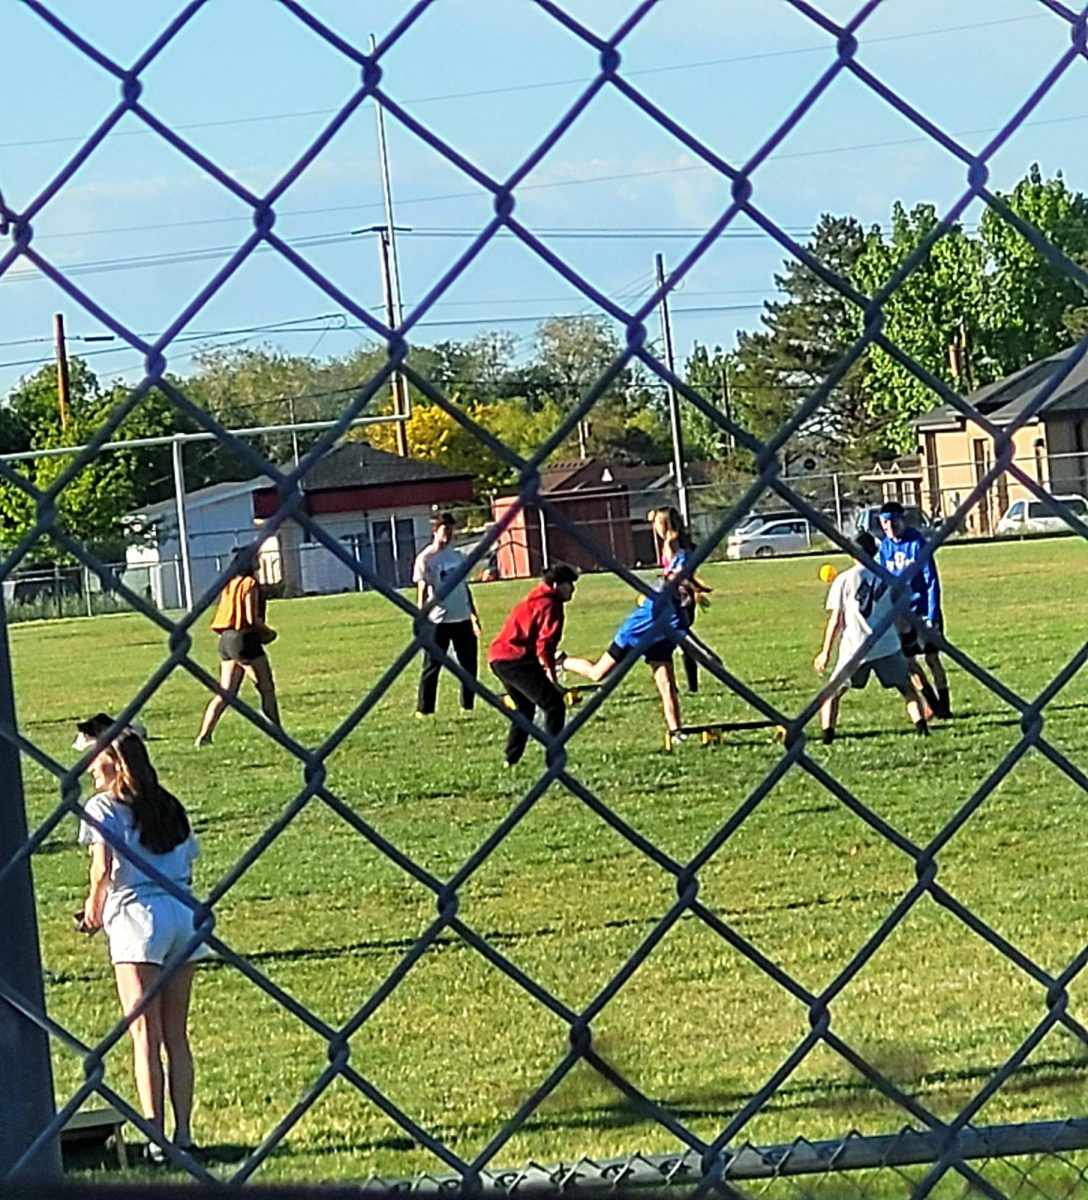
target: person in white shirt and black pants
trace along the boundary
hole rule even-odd
[[[477,612],[466,579],[460,582],[439,601],[435,599],[455,574],[463,570],[465,558],[450,543],[456,523],[451,513],[443,512],[433,523],[432,541],[415,559],[413,579],[417,586],[417,605],[435,625],[435,644],[443,651],[448,651],[451,645],[460,665],[475,679],[478,667],[478,646],[481,629]],[[426,652],[419,684],[416,716],[420,718],[435,714],[438,682],[441,665],[436,657]],[[476,694],[467,683],[461,683],[461,706],[464,711],[472,711]]]

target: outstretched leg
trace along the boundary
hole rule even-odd
[[[600,682],[608,676],[616,665],[617,661],[610,653],[606,652],[596,662],[583,658],[568,656],[564,657],[562,661],[563,670],[584,676],[594,682]]]

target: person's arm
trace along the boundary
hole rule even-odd
[[[103,911],[108,888],[111,849],[103,842],[92,844],[88,895],[84,907],[84,922],[90,928],[99,928],[102,924]]]
[[[831,652],[842,626],[842,610],[836,609],[829,613],[821,649],[819,653],[814,660],[814,669],[821,674],[827,667]]]
[[[413,565],[413,581],[416,585],[417,591],[417,607],[422,611],[425,603],[428,586],[426,574],[426,548],[416,559]]]
[[[922,567],[922,577],[926,592],[927,602],[926,620],[932,626],[938,625],[941,612],[941,603],[940,584],[933,557],[932,556],[926,559]]]
[[[258,596],[258,585],[256,580],[250,577],[242,598],[242,630],[258,630],[263,624],[259,611]]]
[[[472,588],[466,583],[466,590],[469,602],[473,632],[478,640],[482,635],[482,626],[473,594]]]
[[[555,662],[563,627],[562,605],[550,605],[545,609],[538,627],[536,643],[538,658],[549,680],[558,687],[555,666]]]

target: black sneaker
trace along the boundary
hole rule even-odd
[[[835,728],[829,728],[822,731],[822,740],[823,744],[832,744],[835,739],[836,733]]]
[[[927,720],[923,719],[915,723],[915,731],[920,736],[926,737],[930,736],[930,732]]]

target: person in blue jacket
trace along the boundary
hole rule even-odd
[[[879,516],[883,537],[877,551],[877,560],[892,576],[906,576],[910,582],[912,594],[910,612],[923,623],[921,627],[903,618],[898,622],[902,651],[911,663],[913,680],[935,716],[946,719],[951,716],[950,697],[946,672],[940,659],[938,640],[933,634],[942,634],[944,627],[939,576],[932,556],[920,562],[926,543],[924,535],[907,524],[903,506],[895,500],[883,503]],[[932,677],[931,685],[922,666],[923,659]]]

